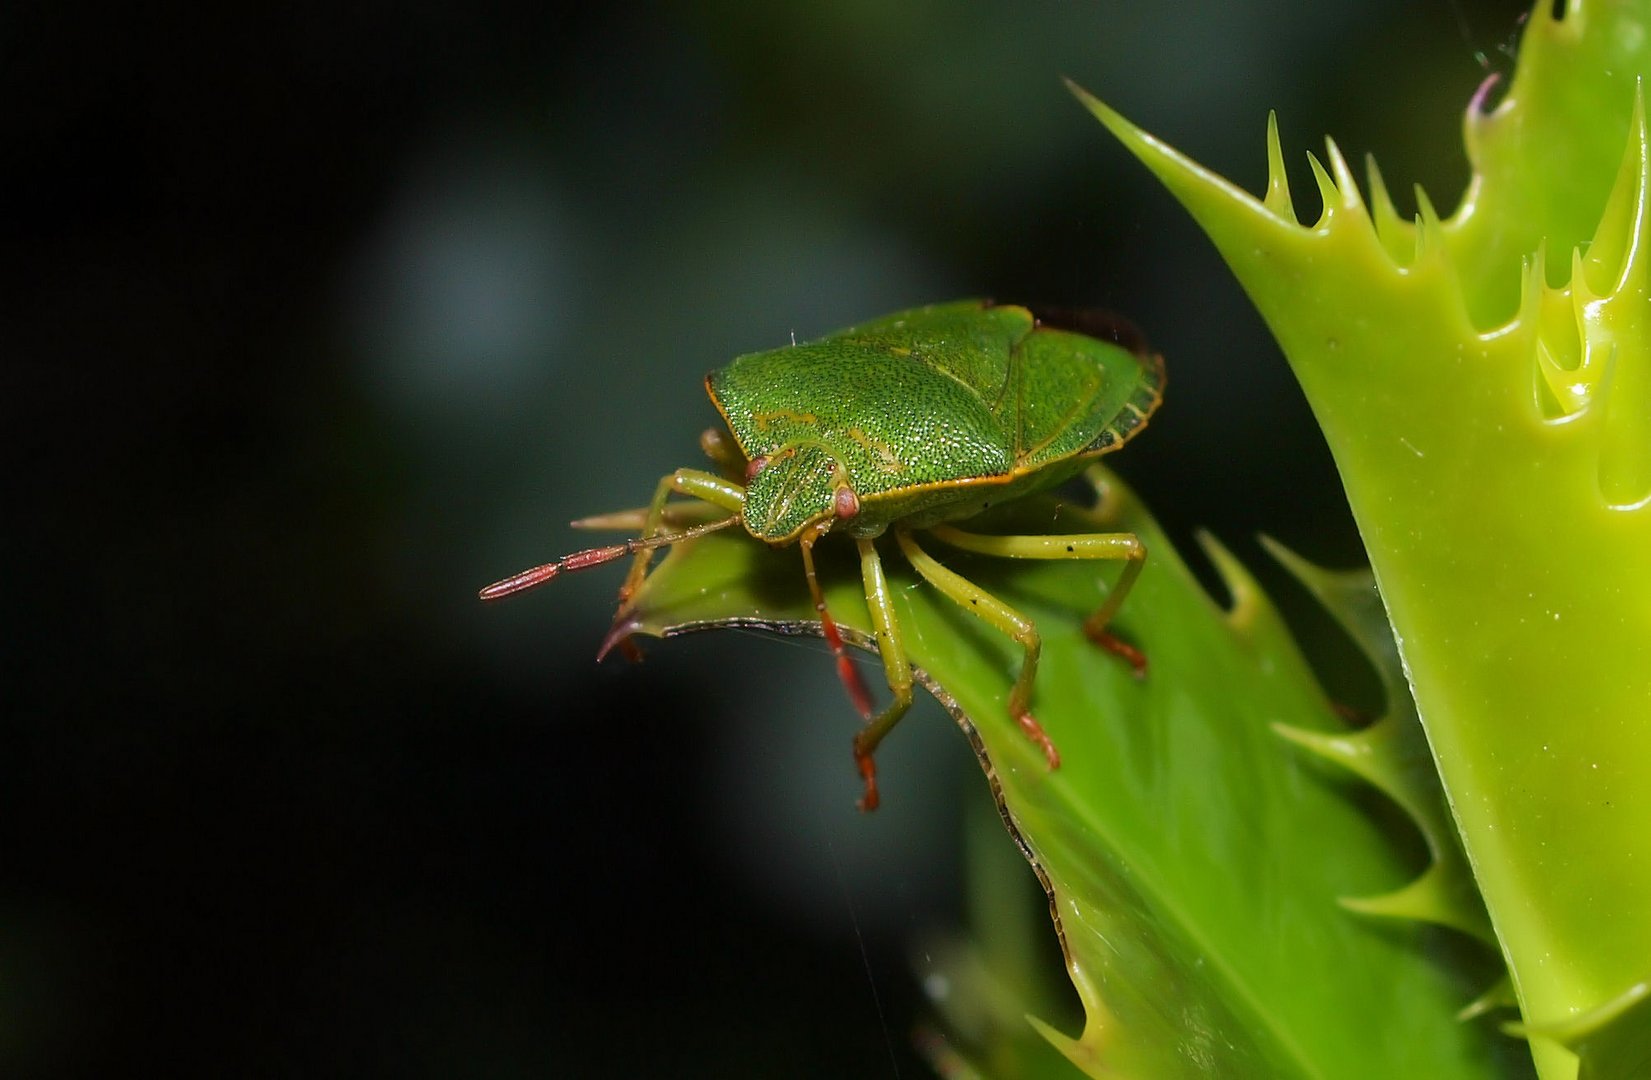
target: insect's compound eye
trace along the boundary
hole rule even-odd
[[[768,465],[770,459],[766,456],[760,456],[750,460],[747,466],[745,478],[748,485],[762,469]]]
[[[840,519],[847,519],[852,518],[858,514],[860,507],[858,497],[851,487],[845,485],[835,488],[833,507],[835,516]]]

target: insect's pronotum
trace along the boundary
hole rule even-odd
[[[637,540],[576,553],[490,585],[480,595],[491,600],[530,588],[555,576],[635,554],[619,598],[625,607],[645,577],[654,549],[738,523],[764,544],[799,547],[805,576],[842,681],[866,723],[854,738],[853,754],[864,783],[861,809],[878,806],[874,751],[911,705],[913,679],[876,541],[887,533],[925,582],[1022,645],[1024,659],[1006,704],[1011,716],[1057,769],[1059,754],[1030,711],[1041,640],[1031,620],[933,559],[917,540],[919,532],[969,552],[1012,558],[1125,560],[1124,572],[1083,628],[1094,641],[1144,670],[1143,655],[1105,630],[1140,572],[1147,551],[1130,533],[1005,536],[966,532],[953,524],[994,505],[1058,485],[1133,436],[1162,401],[1163,363],[1121,319],[1078,313],[1035,315],[1024,307],[965,300],[901,312],[798,345],[741,356],[706,379],[707,390],[728,428],[706,431],[701,444],[721,471],[679,469],[660,480]],[[816,577],[813,546],[831,532],[847,533],[858,547],[866,599],[892,700],[879,711],[846,652]],[[666,535],[660,533],[667,501],[673,492],[728,511],[728,518]]]

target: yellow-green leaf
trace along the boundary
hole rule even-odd
[[[952,566],[1036,620],[1045,640],[1034,710],[1063,753],[1055,773],[1007,715],[1004,701],[1021,656],[1013,645],[919,581],[892,550],[885,556],[912,657],[975,746],[1006,823],[1045,883],[1087,1022],[1078,1032],[1042,1029],[1082,1073],[1096,1077],[1485,1077],[1509,1075],[1498,1055],[1520,1047],[1482,1022],[1462,1024],[1454,1014],[1495,976],[1495,962],[1464,936],[1416,923],[1369,919],[1345,910],[1338,898],[1391,891],[1419,872],[1350,793],[1355,784],[1277,736],[1278,724],[1303,732],[1343,732],[1270,603],[1233,559],[1219,559],[1235,603],[1226,611],[1207,597],[1148,515],[1115,487],[1101,511],[1040,499],[1014,504],[987,523],[998,531],[1076,532],[1133,529],[1152,552],[1118,627],[1151,659],[1144,680],[1084,638],[1080,621],[1102,598],[1117,569],[1094,562],[1007,562],[933,548]],[[720,626],[761,627],[781,634],[817,631],[795,550],[773,551],[732,530],[681,545],[655,570],[620,627],[661,636]],[[870,642],[855,562],[842,550],[821,563],[832,612],[858,644]],[[845,749],[844,757],[819,764],[843,773],[845,800],[857,792]]]

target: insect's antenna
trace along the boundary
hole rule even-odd
[[[494,583],[480,590],[479,599],[490,601],[537,587],[564,572],[582,570],[618,559],[635,552],[667,546],[723,529],[742,520],[741,515],[737,514],[721,520],[689,528],[679,532],[631,540],[618,544],[589,549],[568,555],[554,562],[528,569]]]

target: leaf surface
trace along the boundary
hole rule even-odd
[[[1517,1043],[1453,1016],[1495,973],[1481,949],[1452,931],[1352,914],[1337,899],[1388,892],[1418,874],[1371,814],[1349,797],[1353,783],[1278,735],[1275,724],[1300,732],[1344,732],[1271,605],[1235,561],[1211,545],[1235,604],[1225,611],[1207,596],[1148,515],[1119,487],[1111,484],[1100,510],[1044,499],[1025,500],[970,525],[980,531],[1061,533],[1133,530],[1148,544],[1148,565],[1123,609],[1117,629],[1150,657],[1145,679],[1083,637],[1080,621],[1102,600],[1118,566],[1099,562],[998,560],[956,552],[929,538],[929,552],[1035,620],[1044,639],[1033,709],[1062,752],[1063,766],[1053,773],[1004,710],[1020,650],[918,579],[886,542],[884,557],[912,660],[975,746],[1004,821],[1050,893],[1052,912],[1087,1019],[1081,1031],[1065,1035],[1033,1021],[1082,1073],[1095,1077],[1483,1077],[1508,1075],[1497,1055]],[[784,634],[818,632],[795,550],[772,551],[732,530],[678,545],[650,577],[619,629],[664,636],[714,627],[757,627]],[[855,644],[871,642],[856,563],[842,550],[821,562],[831,611]],[[988,1053],[1000,1075],[1048,1075],[1030,1064],[1025,1072]],[[845,757],[820,765],[845,771],[845,799],[855,792]]]

